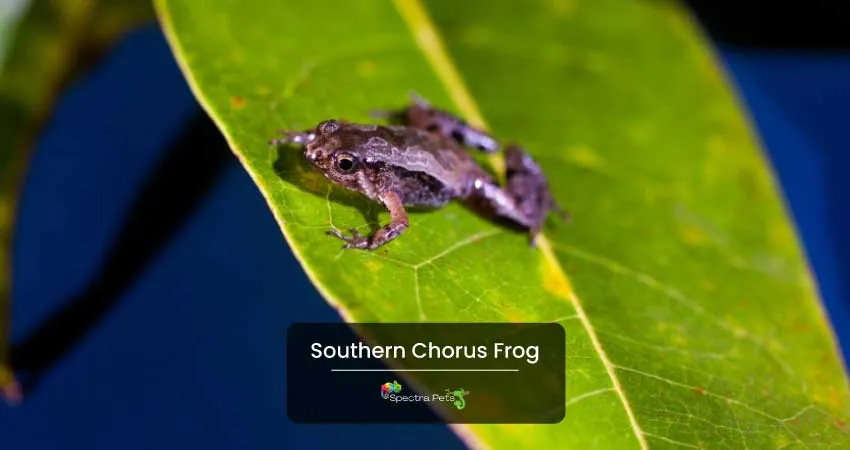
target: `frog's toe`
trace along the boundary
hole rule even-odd
[[[357,249],[367,249],[371,248],[368,240],[363,238],[358,239],[353,239],[349,240],[347,244],[343,248],[348,249],[354,248]]]
[[[349,249],[354,248],[361,249],[368,248],[370,243],[368,238],[363,236],[354,228],[348,229],[352,236],[348,236],[334,228],[327,230],[326,234],[338,238],[346,243],[343,247],[343,249]]]
[[[348,241],[349,238],[346,236],[340,231],[334,228],[333,228],[326,231],[326,235],[332,236],[344,241]]]
[[[539,234],[531,234],[529,237],[529,245],[531,249],[533,249],[537,247],[537,241]]]
[[[563,208],[558,203],[553,200],[550,200],[549,210],[557,215],[563,222],[568,223],[572,223],[573,218],[571,213]]]
[[[288,144],[293,143],[293,138],[290,133],[283,130],[279,130],[278,132],[282,137],[275,138],[270,141],[270,145],[284,145]]]

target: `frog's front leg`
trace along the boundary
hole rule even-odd
[[[349,230],[353,236],[347,236],[335,229],[329,230],[328,234],[336,237],[346,242],[345,249],[352,248],[371,250],[378,248],[395,239],[409,226],[409,220],[403,205],[403,201],[399,195],[391,191],[382,194],[379,198],[390,213],[392,221],[368,236],[363,236],[355,229]]]
[[[473,127],[460,118],[446,111],[434,108],[426,101],[413,93],[411,106],[399,111],[393,111],[377,112],[384,117],[394,118],[404,125],[434,133],[454,141],[461,145],[490,153],[498,151],[500,146],[497,140],[487,132]]]

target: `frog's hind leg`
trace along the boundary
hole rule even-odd
[[[375,111],[373,115],[393,120],[404,125],[420,129],[437,134],[452,140],[465,147],[472,148],[488,153],[493,153],[500,150],[501,146],[495,138],[487,132],[469,125],[462,119],[446,111],[434,108],[426,100],[412,92],[412,105],[398,111]]]
[[[489,180],[482,179],[476,181],[471,192],[465,199],[470,205],[476,208],[486,208],[493,214],[501,218],[507,219],[519,226],[526,229],[532,229],[535,225],[533,218],[520,209],[513,196],[512,196],[500,186]]]
[[[497,216],[507,219],[528,231],[531,246],[534,247],[549,211],[557,212],[564,220],[569,220],[569,214],[556,203],[549,190],[548,184],[542,171],[535,161],[518,145],[512,143],[506,150],[506,184],[504,188],[497,185],[487,178],[477,179],[467,199],[473,206],[480,207],[485,206]]]

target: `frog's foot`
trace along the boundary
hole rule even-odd
[[[374,250],[386,244],[400,236],[405,229],[409,227],[409,221],[400,196],[393,192],[386,192],[379,197],[381,201],[391,214],[391,221],[387,224],[379,229],[369,236],[363,236],[355,229],[350,229],[351,236],[347,236],[335,229],[328,230],[328,234],[336,237],[346,242],[344,249],[355,248],[367,250]]]
[[[368,236],[361,235],[356,228],[349,229],[351,235],[347,236],[335,228],[327,231],[328,235],[333,236],[345,242],[343,249],[351,249],[374,250],[384,245],[398,237],[407,226],[407,223],[390,223]]]
[[[290,144],[305,145],[307,144],[316,138],[316,132],[313,130],[300,131],[280,130],[277,132],[284,137],[272,139],[269,143],[269,145],[274,146]]]
[[[562,207],[553,199],[551,199],[551,211],[560,217],[562,221],[568,223],[572,223],[572,215]]]
[[[536,246],[536,239],[540,232],[549,212],[553,212],[559,215],[566,222],[570,222],[570,214],[561,207],[554,199],[549,189],[548,183],[542,170],[539,166],[519,145],[512,143],[506,148],[506,190],[509,196],[513,198],[516,206],[531,222],[529,229],[531,247]]]
[[[364,236],[359,233],[357,229],[353,228],[349,229],[351,236],[347,236],[340,231],[334,228],[327,231],[328,235],[336,237],[346,243],[343,248],[346,249],[354,248],[363,249],[368,249],[370,246],[370,240],[369,236]]]

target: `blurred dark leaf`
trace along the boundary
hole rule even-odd
[[[9,365],[9,312],[11,274],[10,249],[18,193],[25,175],[27,160],[41,126],[49,116],[56,97],[65,85],[88,67],[126,30],[152,18],[153,14],[150,2],[142,0],[34,0],[15,20],[5,22],[8,30],[3,30],[5,48],[0,75],[0,201],[0,385],[8,401],[19,401],[19,392]]]

